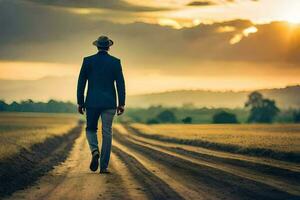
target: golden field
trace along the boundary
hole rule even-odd
[[[135,123],[130,126],[145,134],[160,137],[181,139],[207,141],[206,142],[228,145],[233,145],[245,148],[261,148],[284,152],[300,152],[300,124],[260,124],[256,125],[252,124],[227,125],[223,124],[218,125],[214,124],[202,125],[169,124],[148,125]]]
[[[46,139],[50,137],[61,135],[66,133],[77,125],[78,121],[78,117],[76,115],[68,114],[56,114],[34,113],[0,113],[0,159],[6,158],[17,153],[21,148],[29,149],[32,145],[38,143],[42,143]]]

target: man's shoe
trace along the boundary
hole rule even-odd
[[[107,168],[105,169],[100,169],[100,174],[109,174],[110,172]]]
[[[93,154],[92,159],[90,165],[90,170],[92,171],[96,171],[98,169],[99,163],[99,153],[98,151],[94,151]]]

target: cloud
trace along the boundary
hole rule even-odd
[[[187,6],[209,6],[214,5],[216,4],[210,1],[193,1],[189,3],[188,2]]]
[[[108,34],[115,42],[111,52],[122,58],[129,67],[137,69],[150,69],[154,71],[167,72],[171,69],[176,70],[185,66],[190,69],[204,62],[251,62],[255,68],[255,63],[262,63],[267,62],[296,64],[300,62],[299,56],[300,52],[300,26],[296,25],[292,27],[287,23],[281,22],[275,22],[268,24],[256,25],[246,20],[238,20],[209,24],[202,24],[189,28],[177,29],[153,24],[141,23],[119,24],[101,20],[97,20],[87,17],[70,13],[60,9],[51,9],[47,7],[34,6],[25,2],[20,3],[5,1],[0,8],[0,26],[5,28],[0,30],[0,60],[51,62],[73,64],[77,65],[82,61],[82,57],[95,52],[91,42],[101,34]],[[230,44],[231,38],[241,33],[244,37],[234,45]],[[245,37],[245,30],[253,30],[253,25],[257,30]]]
[[[144,6],[140,6],[132,4],[123,0],[42,0],[44,1],[38,0],[24,0],[22,1],[27,1],[43,5],[48,5],[62,7],[84,8],[91,8],[108,9],[124,11],[141,12],[148,11],[152,11],[167,10],[166,8],[152,7]]]
[[[203,0],[201,1],[192,1],[186,4],[188,6],[199,6],[199,7],[203,6],[207,6],[218,5],[230,3],[239,3],[235,0],[227,0],[213,1],[209,1]],[[246,1],[251,1],[256,2],[259,0],[243,0]]]
[[[254,26],[250,26],[252,27],[247,28],[242,31],[242,33],[238,33],[232,37],[229,43],[233,45],[234,45],[240,42],[244,37],[248,37],[249,35],[257,32],[258,31],[256,27]]]
[[[258,2],[260,0],[243,0],[245,1],[249,1]],[[225,1],[232,2],[236,2],[236,0],[227,0]]]

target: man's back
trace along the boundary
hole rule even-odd
[[[78,104],[87,107],[91,107],[107,109],[113,108],[117,108],[116,96],[116,92],[114,83],[116,80],[116,84],[118,93],[119,106],[120,105],[124,106],[125,102],[125,87],[121,64],[119,59],[110,55],[105,51],[99,51],[97,54],[84,58],[78,81],[77,96]],[[87,80],[88,84],[87,97],[84,103],[84,90]]]
[[[107,52],[113,44],[113,41],[106,36],[101,36],[93,43],[99,51],[97,54],[84,58],[78,81],[77,91],[78,111],[82,115],[86,112],[86,135],[92,157],[90,165],[90,171],[96,171],[100,166],[100,173],[109,173],[108,166],[110,158],[112,139],[112,125],[115,114],[120,115],[124,113],[125,99],[125,85],[120,60],[108,54]],[[101,116],[102,138],[101,155],[99,151],[97,132],[98,128],[98,121]],[[88,81],[88,88],[86,100],[84,102],[84,96],[85,86]],[[117,105],[115,83],[118,91],[118,107]]]

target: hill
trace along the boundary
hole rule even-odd
[[[173,91],[140,95],[129,96],[127,105],[131,107],[146,107],[152,105],[175,106],[181,106],[184,104],[191,106],[193,105],[197,107],[229,107],[227,108],[243,107],[247,97],[252,91],[241,91],[237,92],[233,91],[219,91],[197,90],[182,90],[178,91]],[[276,101],[280,108],[300,108],[300,85],[290,86],[283,88],[257,90],[265,96]]]
[[[172,91],[156,93],[127,96],[127,106],[132,107],[148,107],[152,105],[175,106],[181,106],[184,104],[192,104],[198,107],[229,107],[227,108],[243,107],[248,95],[251,91],[220,91],[198,90],[179,90],[175,91]],[[36,101],[47,101],[50,99],[56,99],[58,100],[76,102],[76,87],[77,81],[75,77],[46,77],[38,80],[0,80],[0,98],[8,102],[29,99]],[[281,108],[300,108],[300,85],[296,85],[283,88],[281,88],[258,90],[264,95],[269,98],[274,99]]]
[[[77,81],[75,77],[56,77],[50,76],[39,79],[35,80],[0,80],[0,99],[7,101],[18,101],[26,99],[31,99],[37,101],[47,101],[51,99],[56,99],[66,101],[70,101],[75,102],[76,88]]]

